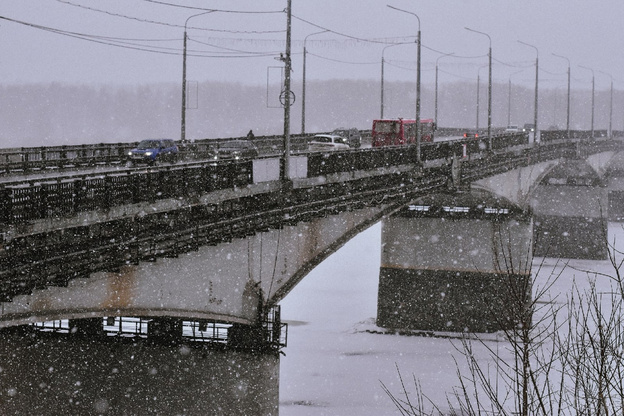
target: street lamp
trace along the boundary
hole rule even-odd
[[[538,48],[533,45],[527,43],[519,40],[518,42],[524,45],[535,49],[536,53],[536,57],[535,66],[536,70],[535,75],[535,87],[534,110],[534,140],[533,138],[534,143],[539,143],[538,140],[538,86],[539,62],[539,53]]]
[[[613,77],[608,73],[601,71],[597,71],[599,72],[610,77],[610,109],[609,122],[608,137],[612,139],[612,123],[613,103]]]
[[[569,139],[570,135],[570,95],[571,75],[570,60],[566,57],[559,55],[553,53],[552,55],[566,60],[568,63],[567,78],[567,117],[566,126],[567,136]]]
[[[487,37],[489,41],[488,60],[489,73],[488,88],[488,140],[489,150],[492,151],[492,138],[491,136],[492,116],[491,112],[492,108],[492,45],[491,37],[487,34],[467,27],[464,28],[467,30],[479,34],[483,35]]]
[[[487,65],[483,65],[485,66],[480,66],[478,70],[477,84],[476,99],[476,125],[475,127],[477,131],[478,134],[479,132],[479,126],[480,104],[480,73],[481,69],[487,67]]]
[[[302,117],[301,134],[304,135],[305,133],[305,117],[306,111],[305,113],[306,95],[306,61],[307,51],[306,44],[308,37],[319,34],[324,33],[330,30],[324,30],[318,32],[312,33],[308,35],[304,38],[303,55],[303,74],[302,97]]]
[[[215,10],[211,10],[193,15],[187,18],[185,22],[184,29],[183,52],[183,63],[182,86],[182,98],[181,121],[181,140],[183,143],[186,139],[186,69],[187,47],[187,24],[191,18],[210,13],[217,11]]]
[[[397,8],[391,5],[387,5],[389,8],[409,14],[415,16],[418,22],[417,42],[417,70],[416,93],[416,114],[415,118],[416,130],[417,157],[417,161],[420,165],[421,159],[421,129],[420,116],[421,70],[421,24],[419,16],[412,12]]]
[[[511,124],[511,77],[521,72],[523,72],[523,70],[519,70],[509,75],[508,82],[508,116],[507,125],[510,126]]]
[[[384,54],[386,49],[395,46],[407,44],[408,43],[397,43],[395,44],[387,45],[382,49],[381,68],[381,105],[380,118],[383,119],[384,117],[384,73],[385,61]]]
[[[595,138],[594,137],[594,119],[595,97],[595,77],[594,70],[588,67],[582,66],[578,66],[581,68],[589,70],[592,72],[592,91],[591,112],[591,139]]]
[[[449,56],[454,55],[454,53],[448,53],[440,56],[436,59],[435,74],[435,103],[434,122],[437,129],[438,123],[438,63],[440,59]]]

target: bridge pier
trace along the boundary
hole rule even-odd
[[[377,324],[386,328],[448,332],[490,332],[512,327],[520,321],[530,292],[530,278],[532,234],[532,222],[529,216],[507,203],[493,198],[467,194],[454,194],[422,198],[402,211],[383,221],[382,242],[382,254],[379,286]]]
[[[0,413],[49,415],[70,414],[103,414],[268,415],[277,415],[279,411],[279,352],[265,342],[257,338],[253,340],[261,343],[252,345],[243,325],[238,325],[238,337],[248,341],[245,345],[230,339],[231,334],[223,335],[223,324],[200,322],[192,331],[217,331],[212,339],[201,342],[190,342],[187,337],[189,323],[181,319],[167,318],[121,322],[120,318],[90,319],[59,322],[55,328],[30,325],[0,329]],[[126,328],[124,333],[111,333],[110,327]],[[133,335],[127,332],[132,323],[138,332]]]
[[[608,182],[608,218],[612,221],[620,221],[624,220],[624,154],[619,153],[611,164],[606,174],[606,178]]]
[[[583,160],[564,160],[542,179],[533,194],[531,204],[534,216],[535,256],[545,257],[605,260],[608,254],[606,245],[609,199],[606,184],[592,168]]]

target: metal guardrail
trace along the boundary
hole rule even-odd
[[[116,206],[198,195],[218,190],[241,187],[254,183],[252,160],[224,161],[200,161],[143,168],[121,168],[106,172],[83,174],[74,172],[49,178],[37,178],[6,181],[0,187],[0,224],[21,224],[40,219],[69,217],[81,212],[109,209]],[[307,154],[307,167],[308,177],[312,177],[358,170],[368,170],[416,163],[416,146],[398,146],[392,147],[363,149],[324,153],[316,152]],[[421,147],[421,157],[423,161],[447,159],[455,155],[470,155],[485,151],[490,141],[486,138],[441,142],[423,143]],[[522,133],[492,137],[493,151],[501,151],[509,147],[528,144],[528,136]],[[195,145],[195,154],[201,154],[206,149],[201,142]],[[549,141],[539,146],[543,148],[554,146],[557,142]],[[584,140],[581,147],[588,147],[595,142]],[[560,143],[575,143],[564,140]]]
[[[39,219],[72,216],[79,212],[107,209],[116,206],[144,202],[154,202],[158,200],[198,194],[247,185],[252,182],[252,160],[235,161],[225,161],[182,165],[162,166],[152,169],[121,169],[117,171],[98,174],[73,175],[69,177],[60,176],[55,178],[23,180],[4,184],[0,189],[0,223],[11,224],[23,223]]]
[[[110,143],[36,147],[8,148],[0,149],[0,174],[21,173],[27,174],[50,170],[75,170],[97,166],[123,166],[127,159],[127,152],[138,145],[138,141],[127,143]],[[232,140],[247,139],[243,137],[236,138],[200,139],[193,142],[178,143],[180,150],[180,158],[184,160],[196,160],[201,159],[208,155],[210,150]],[[278,135],[270,136],[256,136],[252,141],[258,147],[260,155],[273,155],[280,154],[283,150],[283,136]],[[296,134],[291,135],[291,151],[295,153],[307,151],[307,140],[316,133],[306,135]],[[560,140],[565,138],[567,131],[541,131],[542,141]],[[460,136],[465,132],[474,129],[440,128],[436,136]],[[590,137],[590,131],[571,131],[571,139],[586,138]],[[371,130],[362,130],[361,134],[364,142],[370,142]],[[595,130],[595,137],[606,137],[606,130]],[[502,129],[497,129],[495,137],[510,137],[502,133]]]
[[[252,160],[236,161],[209,161],[157,166],[144,169],[122,168],[109,172],[63,175],[47,179],[38,178],[5,182],[0,189],[0,223],[17,224],[48,218],[68,217],[79,213],[129,204],[196,195],[253,183]],[[416,146],[399,146],[383,148],[365,149],[326,153],[308,153],[308,176],[313,177],[335,173],[374,169],[416,163]],[[466,152],[473,153],[482,151],[486,145],[485,139],[467,140],[453,142],[424,143],[422,147],[422,160],[435,160]],[[502,136],[493,138],[493,145],[495,149],[527,142],[523,136]],[[208,151],[207,145],[199,141],[193,149],[196,155]]]
[[[0,174],[21,173],[28,174],[50,170],[75,170],[97,166],[123,166],[128,160],[127,153],[138,145],[138,141],[129,143],[112,143],[35,147],[11,148],[0,149]],[[210,154],[210,150],[218,147],[232,140],[238,140],[246,138],[226,138],[222,139],[203,139],[192,142],[178,143],[180,160],[196,160],[204,158]],[[271,155],[280,153],[283,148],[283,136],[257,136],[253,141],[258,148],[261,155]],[[291,135],[291,152],[301,152],[307,150],[307,139],[310,135]]]

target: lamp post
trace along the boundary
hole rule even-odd
[[[553,53],[553,56],[558,57],[564,59],[568,62],[567,77],[567,113],[566,126],[567,136],[569,139],[570,135],[570,95],[571,77],[571,73],[570,60],[566,57],[559,55]]]
[[[438,64],[440,59],[449,56],[454,55],[454,53],[448,53],[440,56],[436,59],[435,74],[435,106],[434,119],[434,123],[437,129],[438,123]]]
[[[464,28],[467,30],[479,34],[483,35],[487,37],[489,41],[488,60],[489,73],[488,78],[488,142],[489,150],[492,151],[492,136],[491,138],[492,115],[491,111],[492,103],[492,45],[491,37],[486,33],[482,32],[466,27]]]
[[[516,74],[517,74],[524,71],[523,70],[519,70],[509,75],[508,84],[508,114],[507,125],[510,126],[511,124],[511,77]]]
[[[305,113],[306,97],[306,61],[307,51],[306,44],[308,37],[319,34],[324,33],[329,31],[327,30],[316,32],[308,35],[304,38],[303,55],[303,69],[302,102],[302,114],[301,135],[305,134],[305,119],[306,111]]]
[[[191,18],[210,13],[214,12],[216,10],[210,10],[204,12],[193,15],[187,18],[185,22],[184,29],[183,52],[183,63],[182,86],[181,127],[181,140],[183,143],[186,139],[186,74],[187,42],[187,24]]]
[[[534,109],[534,143],[538,143],[538,88],[539,66],[539,53],[538,48],[533,45],[527,43],[519,40],[518,42],[524,45],[535,49],[536,53],[535,68],[536,68],[535,73],[535,88]]]
[[[416,133],[417,157],[417,162],[421,164],[421,129],[420,116],[421,70],[421,24],[419,16],[415,13],[387,5],[389,8],[409,14],[415,16],[418,22],[417,42],[417,69],[416,92],[416,113],[415,117]]]
[[[588,67],[582,66],[578,66],[581,68],[589,70],[592,72],[592,90],[591,111],[591,139],[595,138],[594,137],[594,120],[595,98],[595,77],[594,70]]]
[[[480,66],[478,69],[477,83],[476,98],[476,120],[475,127],[477,131],[478,134],[479,132],[479,127],[480,105],[480,70],[488,66],[486,65],[484,66]]]
[[[380,118],[383,119],[384,117],[384,73],[385,61],[384,54],[386,49],[392,47],[404,44],[406,43],[396,43],[398,44],[393,44],[385,46],[382,50],[381,67],[381,96],[380,101],[381,105],[380,112]]]
[[[477,83],[476,100],[476,123],[475,127],[477,131],[477,135],[478,134],[479,128],[479,122],[480,102],[480,71],[478,71]]]
[[[609,123],[608,134],[608,138],[612,138],[612,124],[613,104],[613,77],[608,73],[601,71],[597,71],[599,72],[610,77],[610,106]]]

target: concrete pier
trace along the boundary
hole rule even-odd
[[[33,326],[1,329],[0,337],[0,413],[6,415],[150,415],[277,415],[279,411],[279,353],[264,353],[199,343],[173,342],[171,331],[167,331],[168,336],[143,339],[95,335],[98,326],[94,320],[71,326],[80,329],[67,332],[34,330]],[[153,334],[172,324],[159,321],[149,332]]]
[[[532,259],[532,222],[530,216],[505,201],[486,196],[467,194],[441,195],[421,199],[383,222],[382,247],[377,323],[381,327],[413,330],[463,332],[489,332],[514,326],[519,319],[530,291],[530,267]]]
[[[606,183],[584,160],[565,160],[551,171],[539,184],[532,196],[531,205],[534,215],[535,255],[547,257],[600,260],[607,258],[607,248],[606,243],[609,200]]]

